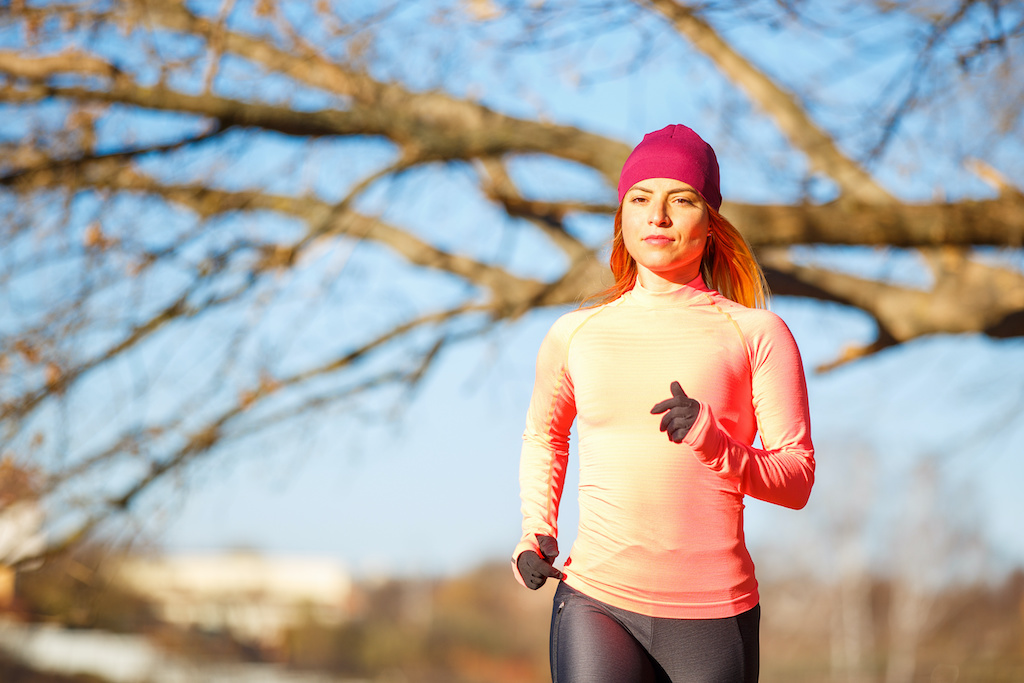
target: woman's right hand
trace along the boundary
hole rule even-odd
[[[518,557],[516,563],[517,568],[526,586],[532,590],[536,590],[545,584],[548,577],[562,580],[563,574],[551,565],[559,553],[556,539],[550,536],[537,536],[539,552],[528,550],[522,552]]]

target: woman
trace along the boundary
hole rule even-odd
[[[513,572],[523,585],[536,590],[549,578],[558,579],[551,624],[551,667],[554,683],[669,681],[749,682],[758,680],[759,600],[753,565],[743,538],[743,499],[746,495],[795,509],[804,507],[812,488],[814,467],[805,381],[798,349],[787,326],[765,307],[767,289],[760,269],[741,235],[720,214],[719,166],[712,148],[687,126],[673,125],[647,135],[626,160],[620,177],[611,264],[615,282],[600,305],[568,313],[556,321],[540,347],[520,466],[523,535],[513,555]],[[558,511],[568,459],[568,435],[575,418],[579,436],[579,534],[561,571],[555,568]],[[751,446],[759,432],[762,448]]]

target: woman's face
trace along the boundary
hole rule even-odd
[[[623,199],[621,224],[625,248],[637,263],[641,285],[654,289],[660,285],[685,284],[698,276],[709,229],[709,216],[706,204],[698,192],[689,185],[680,181],[664,178],[653,178],[640,181],[630,188]]]

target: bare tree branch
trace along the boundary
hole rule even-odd
[[[899,203],[888,206],[860,206],[853,212],[837,202],[821,205],[755,205],[728,203],[723,206],[723,213],[742,229],[748,240],[755,246],[778,246],[798,244],[866,245],[908,247],[922,247],[948,244],[1020,247],[1024,242],[1024,197],[1015,192],[1007,192],[996,199],[924,204]]]
[[[942,331],[966,333],[986,331],[1005,322],[1009,317],[1024,314],[1024,273],[989,265],[967,257],[963,250],[953,247],[944,247],[927,252],[935,278],[935,284],[930,290],[916,289],[858,277],[818,267],[797,265],[781,252],[772,250],[761,257],[772,269],[826,293],[829,299],[846,303],[867,312],[876,320],[880,330],[879,339],[867,347],[849,351],[842,360],[851,360],[886,347]]]
[[[19,174],[18,185],[23,188],[35,188],[72,181],[79,187],[86,186],[108,190],[145,192],[159,195],[172,202],[190,208],[203,218],[234,211],[271,211],[300,218],[310,225],[321,226],[313,236],[319,238],[344,236],[374,241],[388,247],[412,264],[452,273],[490,291],[495,306],[518,310],[527,302],[548,291],[544,283],[515,276],[503,268],[445,251],[431,245],[409,232],[351,210],[336,212],[336,206],[315,198],[274,195],[257,191],[230,192],[191,185],[164,185],[153,179],[125,168],[109,159],[100,158],[77,166],[73,175],[60,175],[50,170]],[[266,245],[260,267],[284,266],[293,263],[301,250],[309,246],[309,240],[305,238],[294,245]],[[571,298],[562,299],[550,293],[542,300],[544,305],[567,303]],[[584,258],[593,256],[589,250],[575,249],[573,257]]]
[[[315,394],[303,400],[297,405],[267,415],[261,414],[256,422],[233,427],[233,423],[256,410],[260,403],[288,389],[294,389],[313,380],[342,371],[386,345],[398,341],[417,328],[436,325],[476,312],[486,312],[486,307],[469,305],[425,315],[396,327],[371,341],[332,360],[286,377],[262,380],[259,385],[238,395],[238,401],[190,431],[185,443],[168,454],[150,461],[147,470],[115,494],[108,496],[98,509],[78,522],[56,546],[60,547],[74,542],[108,519],[110,514],[129,511],[141,496],[165,480],[172,473],[181,471],[225,440],[242,436],[252,437],[261,431],[308,414],[313,410],[334,404],[388,384],[412,386],[419,382],[436,359],[441,349],[450,339],[444,335],[440,337],[406,368],[379,375],[327,395]],[[52,492],[99,466],[105,465],[120,455],[133,453],[140,446],[139,437],[129,437],[83,459],[67,470],[51,475],[46,487]],[[180,428],[180,423],[175,421],[149,428],[155,433],[168,433]]]
[[[1024,336],[1024,273],[986,261],[979,247],[1024,247],[1024,199],[1012,158],[992,156],[971,167],[995,189],[995,197],[959,192],[955,201],[907,202],[892,197],[813,117],[802,101],[812,85],[776,83],[756,60],[739,53],[706,18],[711,10],[741,21],[764,15],[762,5],[648,0],[544,4],[507,2],[485,21],[442,8],[438,26],[424,24],[431,7],[411,2],[373,11],[351,25],[319,8],[289,13],[230,0],[212,5],[171,0],[116,0],[108,3],[9,3],[0,16],[12,38],[0,53],[0,104],[11,121],[0,141],[0,204],[9,245],[0,251],[0,315],[4,315],[0,423],[11,449],[36,454],[76,538],[108,516],[139,510],[147,494],[209,455],[253,434],[271,434],[315,410],[351,407],[372,392],[419,387],[445,349],[538,307],[572,305],[611,284],[597,253],[608,244],[585,233],[584,213],[603,216],[610,231],[615,183],[630,145],[589,129],[596,112],[564,113],[549,94],[571,82],[581,97],[629,68],[631,89],[647,88],[644,71],[663,41],[686,42],[708,58],[772,123],[814,170],[837,182],[841,198],[828,204],[727,202],[723,211],[758,250],[775,293],[830,301],[864,311],[878,323],[874,342],[845,351],[831,366],[927,335],[953,333]],[[223,347],[195,362],[199,383],[184,390],[146,366],[112,402],[124,399],[129,411],[111,410],[100,436],[76,422],[95,385],[133,365],[174,335]],[[934,281],[927,289],[853,275],[786,253],[794,245],[853,245],[918,249]],[[523,156],[569,161],[605,181],[607,198],[589,199],[570,181],[532,193],[509,172]],[[447,290],[434,301],[426,290],[404,301],[371,298],[380,285],[395,291],[374,269],[382,263]],[[960,55],[985,78],[990,54],[1022,31],[1014,17],[991,33],[973,33]],[[463,241],[465,212],[486,202],[496,214],[514,249],[487,257],[496,234]],[[607,40],[624,45],[623,56],[595,56],[592,26]],[[867,137],[885,134],[866,95],[861,110]],[[603,125],[646,120],[636,105],[625,103]],[[469,82],[482,75],[503,93],[478,101]],[[164,413],[133,409],[138,396],[159,396]],[[509,44],[541,58],[524,66],[500,48]],[[523,245],[546,251],[541,278]],[[879,20],[911,16],[890,2]],[[436,58],[422,79],[409,65]],[[1014,147],[994,123],[984,134]],[[154,120],[172,122],[153,144]],[[365,207],[397,199],[378,216]],[[799,3],[783,3],[782,13],[800,14]],[[324,346],[322,313],[332,332]],[[951,15],[936,18],[936,36]]]
[[[208,94],[192,96],[165,88],[138,86],[112,66],[96,58],[89,61],[87,71],[78,68],[74,59],[40,61],[9,54],[0,54],[0,71],[14,77],[38,82],[34,86],[0,88],[0,101],[32,102],[53,96],[83,102],[116,102],[165,111],[182,111],[217,119],[222,126],[254,126],[293,135],[384,135],[397,143],[407,156],[422,160],[457,159],[497,156],[507,153],[549,153],[596,168],[613,186],[629,147],[574,128],[508,117],[475,103],[438,93],[416,93],[394,84],[381,84],[366,76],[347,71],[323,59],[301,58],[277,50],[264,43],[223,31],[223,47],[304,82],[355,98],[348,109],[301,112],[285,107],[238,101]],[[106,90],[38,85],[41,80],[56,74],[92,75],[105,69],[116,78]],[[171,27],[186,27],[192,16],[176,5],[157,3],[160,11],[146,15],[155,20],[166,20]],[[215,29],[197,19],[207,33]]]
[[[831,136],[826,133],[811,119],[792,93],[786,91],[723,40],[715,29],[698,15],[697,11],[674,0],[637,0],[643,5],[648,5],[671,21],[673,26],[716,65],[731,82],[746,93],[748,97],[768,115],[796,148],[804,153],[813,167],[836,182],[843,196],[867,204],[888,205],[893,203],[893,198],[859,165],[841,151]]]

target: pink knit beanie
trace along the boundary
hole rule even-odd
[[[638,182],[650,178],[669,178],[687,183],[699,192],[707,203],[716,210],[720,208],[722,201],[720,189],[719,168],[716,156],[712,148],[691,129],[683,125],[674,124],[647,134],[631,153],[623,166],[618,186],[618,195],[620,204],[630,188]]]

